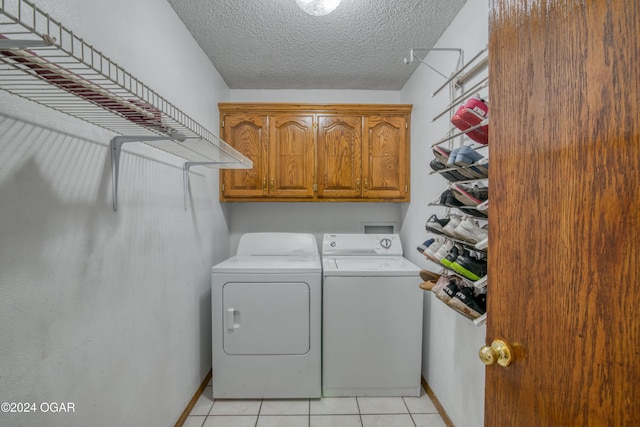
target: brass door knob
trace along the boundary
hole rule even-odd
[[[494,340],[490,346],[483,346],[479,352],[479,357],[484,364],[488,366],[496,364],[505,367],[509,366],[513,361],[513,351],[510,345],[502,340]]]

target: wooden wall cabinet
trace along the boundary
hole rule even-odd
[[[221,120],[221,133],[225,141],[254,162],[254,169],[221,171],[221,201],[386,201],[409,202],[409,129],[411,105],[343,104],[330,105],[302,104],[268,104],[220,103],[219,107]]]

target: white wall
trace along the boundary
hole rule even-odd
[[[0,426],[172,426],[211,367],[210,266],[228,257],[229,238],[224,209],[217,201],[218,171],[199,167],[192,171],[189,211],[183,211],[182,160],[138,143],[126,144],[122,153],[119,211],[114,213],[111,207],[111,179],[108,143],[111,133],[1,91],[0,95],[0,401],[31,402],[75,402],[75,414],[0,414]],[[146,0],[40,0],[37,4],[179,107],[217,133],[218,125],[217,102],[228,100],[229,90],[166,1]]]
[[[277,232],[306,232],[314,234],[320,247],[323,234],[331,232],[350,233],[362,233],[362,223],[393,223],[400,224],[401,203],[317,203],[310,202],[288,203],[265,203],[229,203],[230,250],[235,251],[240,236],[245,233],[262,231]],[[349,103],[394,104],[401,103],[400,91],[332,90],[234,90],[230,94],[230,102],[288,102],[311,103]]]
[[[477,327],[439,301],[433,294],[424,292],[424,305],[423,375],[454,424],[461,427],[482,426],[484,417],[484,392],[485,370],[477,355],[479,348],[484,345],[486,332],[484,326]],[[403,207],[401,236],[405,245],[405,255],[416,264],[433,271],[439,271],[438,266],[426,260],[415,248],[430,236],[424,226],[428,217],[433,213],[443,216],[444,208],[427,206],[429,202],[440,195],[446,187],[447,181],[436,174],[430,175],[429,162],[434,158],[430,145],[444,136],[448,128],[447,116],[432,123],[431,119],[448,105],[449,94],[446,89],[432,99],[431,95],[446,79],[421,64],[402,90],[402,102],[414,104],[411,129],[412,153],[411,163],[412,201],[410,205]],[[445,48],[463,48],[466,62],[488,44],[488,0],[468,1],[434,47]],[[426,58],[425,62],[448,76],[455,68],[458,54],[446,52],[432,52]]]

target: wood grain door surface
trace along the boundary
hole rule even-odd
[[[362,193],[362,158],[362,116],[347,116],[317,115],[318,129],[317,139],[318,151],[318,166],[319,182],[318,197],[336,198],[343,197],[351,198],[360,197]]]
[[[270,125],[269,184],[268,196],[283,197],[310,198],[314,196],[313,188],[315,172],[314,119],[313,115],[292,115],[270,116]]]
[[[492,0],[490,7],[490,193],[490,232],[487,344],[499,337],[514,345],[517,360],[509,368],[486,367],[485,426],[640,426],[640,121],[638,107],[640,96],[640,2],[619,0],[549,1]]]
[[[406,131],[407,121],[406,116],[369,116],[364,119],[363,164],[363,197],[399,199],[405,197],[407,147]]]
[[[267,186],[268,140],[266,116],[251,114],[235,114],[224,116],[223,139],[233,147],[253,162],[253,169],[224,170],[224,190],[222,194],[227,197],[262,197],[266,192]]]

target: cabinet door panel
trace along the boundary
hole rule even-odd
[[[360,197],[362,185],[361,176],[362,117],[338,116],[327,116],[319,115],[318,120],[318,158],[320,179],[318,197],[347,197],[351,198]]]
[[[406,183],[406,157],[407,152],[406,131],[406,117],[398,116],[372,116],[365,118],[365,138],[363,146],[363,157],[365,161],[363,168],[364,183],[363,188],[363,196],[369,198],[402,198],[406,196],[405,187]]]
[[[314,171],[315,167],[314,154],[313,115],[288,115],[284,116],[270,116],[270,146],[271,144],[269,167],[269,196],[278,197],[313,197]]]
[[[224,117],[223,139],[241,153],[253,161],[253,169],[225,170],[223,174],[224,197],[263,197],[267,176],[266,169],[268,144],[267,137],[267,121],[265,116],[258,116],[243,114],[229,115]]]

